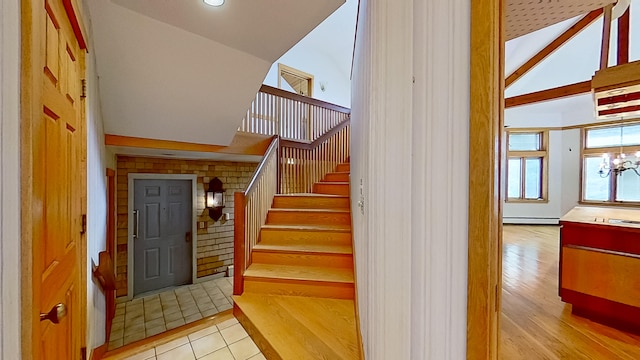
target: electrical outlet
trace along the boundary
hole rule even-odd
[[[206,221],[199,221],[198,224],[198,229],[205,229],[206,227]]]

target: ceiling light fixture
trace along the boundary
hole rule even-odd
[[[226,0],[203,0],[205,4],[212,6],[218,7],[223,5],[225,1]]]

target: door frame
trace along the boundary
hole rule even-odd
[[[134,251],[133,228],[134,192],[134,180],[190,180],[192,184],[192,218],[191,225],[193,237],[192,242],[192,283],[196,283],[197,275],[197,226],[196,222],[197,218],[197,174],[166,174],[144,173],[128,173],[128,235],[127,250],[128,254],[127,267],[127,300],[133,299],[134,285]]]

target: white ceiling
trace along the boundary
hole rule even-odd
[[[230,143],[243,116],[259,88],[271,64],[342,4],[344,0],[315,1],[311,0],[228,0],[222,8],[208,8],[201,0],[86,0],[91,14],[91,29],[96,58],[100,97],[105,130],[108,134],[208,144],[225,145]]]
[[[227,0],[222,7],[210,7],[201,0],[112,0],[117,4],[144,15],[252,55],[271,62],[277,59],[340,6],[345,1],[337,0]]]

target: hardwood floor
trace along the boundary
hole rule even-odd
[[[558,296],[558,266],[559,226],[538,226],[504,225],[503,257],[503,279],[500,357],[506,359],[640,359],[640,336],[620,331],[571,314],[571,305],[563,303]]]

